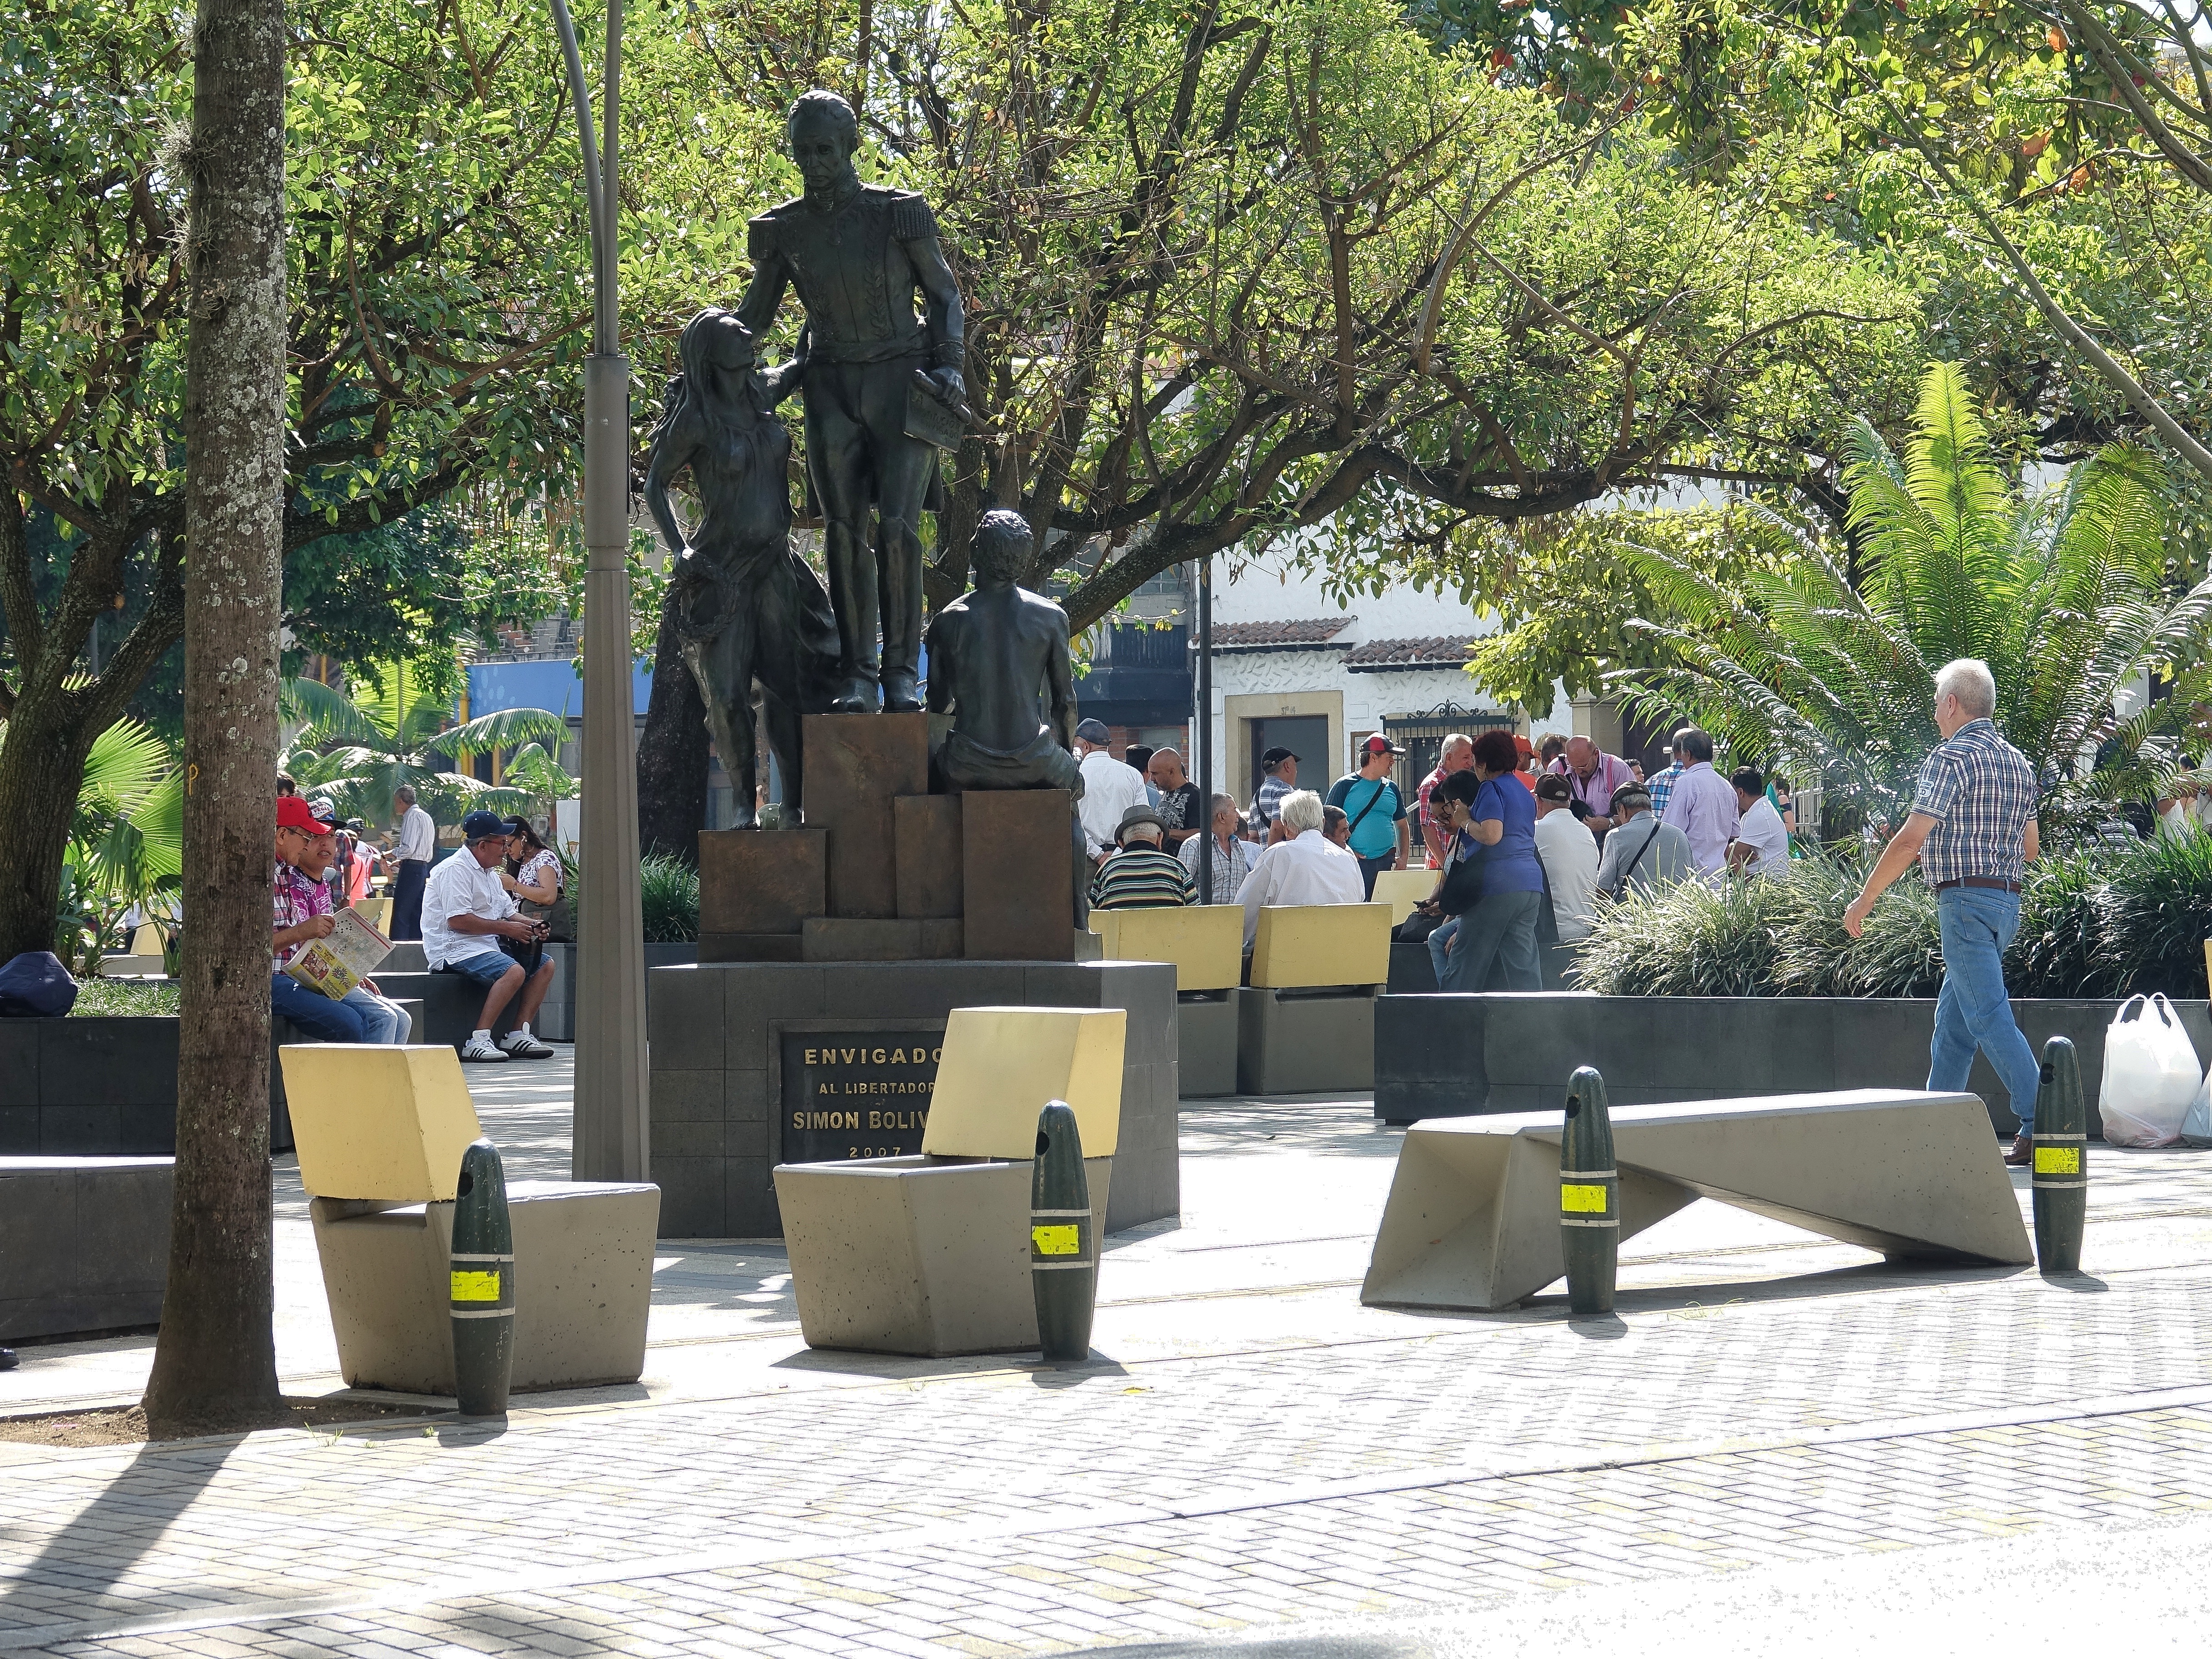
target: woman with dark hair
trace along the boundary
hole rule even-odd
[[[501,884],[517,901],[520,912],[527,920],[549,923],[549,939],[565,941],[569,933],[563,895],[562,870],[558,855],[544,843],[526,818],[516,817],[507,819],[507,852]]]
[[[1534,796],[1516,777],[1522,757],[1513,734],[1495,729],[1480,734],[1474,742],[1473,779],[1449,792],[1452,826],[1462,840],[1463,858],[1480,866],[1481,895],[1455,920],[1438,927],[1430,939],[1440,990],[1478,992],[1485,988],[1493,962],[1502,962],[1508,991],[1541,990],[1535,931],[1546,884],[1535,852]]]

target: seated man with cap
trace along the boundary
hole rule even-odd
[[[340,1000],[295,980],[285,969],[310,941],[328,936],[335,928],[332,890],[321,878],[335,850],[335,822],[319,817],[307,800],[293,793],[277,798],[274,872],[271,996],[272,1011],[315,1041],[347,1043],[404,1044],[410,1022],[406,1012],[378,996],[367,981]]]
[[[507,846],[507,825],[497,813],[479,809],[463,819],[464,848],[435,866],[426,882],[422,911],[422,944],[431,970],[462,975],[485,988],[485,999],[474,1030],[459,1054],[465,1062],[547,1058],[554,1051],[532,1036],[532,1023],[551,983],[556,963],[545,957],[529,969],[496,946],[499,937],[529,945],[544,939],[544,924],[523,919],[501,879]],[[507,1005],[520,994],[520,1020],[514,1030],[495,1044],[491,1031]]]
[[[1122,909],[1178,907],[1197,902],[1196,885],[1191,872],[1179,858],[1163,850],[1161,844],[1165,825],[1159,811],[1150,805],[1141,803],[1128,807],[1121,816],[1116,833],[1117,849],[1106,857],[1091,882],[1089,901],[1091,909]]]

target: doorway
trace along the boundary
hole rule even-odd
[[[1278,747],[1288,749],[1299,757],[1297,787],[1326,791],[1334,775],[1328,717],[1318,715],[1271,716],[1249,720],[1250,746],[1248,788],[1255,794],[1264,776],[1261,758],[1267,750]]]

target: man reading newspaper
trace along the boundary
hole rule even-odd
[[[546,924],[520,917],[518,904],[501,882],[508,840],[506,823],[497,813],[481,810],[469,813],[462,823],[464,847],[433,867],[426,884],[422,915],[423,950],[432,971],[461,975],[484,988],[486,995],[476,1027],[459,1054],[464,1062],[502,1062],[509,1059],[543,1059],[554,1051],[534,1037],[531,1025],[556,971],[555,960],[537,951],[529,967],[502,951],[502,939],[526,947],[545,939]],[[507,1006],[520,995],[519,1021],[514,1030],[495,1043],[491,1032]]]
[[[331,939],[341,922],[332,913],[331,889],[320,878],[336,854],[335,823],[317,818],[308,803],[295,794],[278,797],[273,887],[273,934],[272,1011],[320,1042],[404,1045],[411,1031],[408,1012],[379,995],[373,982],[361,978],[336,999],[292,971],[312,945]],[[307,976],[332,986],[357,979],[333,953],[320,953]],[[366,927],[349,913],[347,926]]]

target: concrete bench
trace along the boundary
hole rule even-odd
[[[1230,1095],[1237,1090],[1238,1022],[1236,994],[1243,970],[1242,908],[1232,905],[1203,905],[1158,908],[1091,911],[1090,931],[1099,939],[1102,960],[1164,962],[1174,965],[1177,977],[1176,1038],[1180,1093],[1186,1097]]]
[[[1375,993],[1389,981],[1392,906],[1384,902],[1358,904],[1261,908],[1256,927],[1247,986],[1238,992],[1238,1090],[1244,1094],[1364,1091],[1372,1085]]]
[[[2020,1264],[2033,1261],[2015,1193],[1978,1097],[1878,1089],[1614,1108],[1611,1114],[1620,1186],[1620,1238],[1630,1237],[1704,1196],[1893,1257]],[[1564,1275],[1559,1178],[1563,1112],[1425,1120],[1407,1130],[1360,1297],[1368,1305],[1496,1311],[1514,1306]]]
[[[447,1288],[453,1205],[462,1152],[482,1133],[456,1054],[449,1047],[304,1044],[282,1048],[300,1157],[343,1376],[349,1385],[444,1395],[455,1392]],[[635,1381],[642,1371],[659,1194],[654,1186],[511,1180],[507,1187],[515,1250],[516,1310],[513,1386],[518,1392]]]
[[[994,1007],[953,1010],[949,1018],[920,1156],[776,1166],[774,1176],[803,1335],[809,1346],[939,1357],[1038,1347],[1030,1261],[1030,1192],[1039,1115],[1048,1100],[1060,1099],[1074,1109],[1082,1141],[1094,1241],[1103,1237],[1114,1153],[1117,1151],[1127,1011],[1116,1009]]]
[[[1370,896],[1372,901],[1391,906],[1391,924],[1395,928],[1407,919],[1417,904],[1431,896],[1443,872],[1418,865],[1405,870],[1387,870],[1378,873]]]
[[[164,1294],[173,1188],[173,1159],[167,1158],[0,1157],[0,1342],[86,1334],[159,1323]]]

